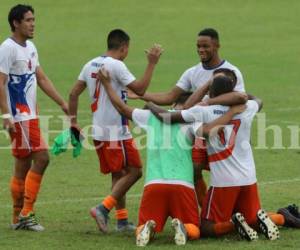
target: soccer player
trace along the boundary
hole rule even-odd
[[[186,70],[182,75],[175,86],[170,91],[162,93],[149,93],[147,92],[140,98],[146,101],[151,101],[159,105],[169,105],[175,102],[179,96],[186,92],[193,92],[202,87],[212,78],[213,71],[219,68],[226,68],[234,71],[237,78],[237,83],[234,90],[238,92],[245,92],[243,76],[238,68],[230,63],[226,60],[221,59],[218,52],[220,47],[219,36],[218,32],[212,28],[205,28],[198,33],[196,44],[197,48],[197,52],[200,58],[200,63]],[[205,166],[206,164],[207,154],[204,140],[199,139],[195,142],[195,146],[192,153],[195,168],[199,168],[200,165]],[[199,178],[196,184],[196,190],[199,200],[199,205],[201,206],[203,196],[206,192],[206,184],[203,178]],[[206,103],[215,104],[221,104],[226,105],[232,101],[232,104],[238,104],[230,97],[223,102],[223,103],[215,102],[206,99]],[[188,100],[184,107],[186,109],[191,107],[202,100],[191,97],[193,100]],[[244,96],[235,94],[239,98],[237,102],[244,103],[247,101]],[[129,97],[138,98],[136,95],[129,94]],[[199,172],[195,172],[196,175]]]
[[[172,225],[175,231],[175,243],[178,245],[184,245],[187,239],[198,239],[200,234],[199,227],[198,209],[193,182],[193,168],[191,155],[191,151],[195,134],[201,135],[201,122],[194,123],[183,125],[167,125],[158,120],[149,110],[144,110],[130,107],[123,102],[115,92],[110,84],[110,79],[105,70],[100,70],[99,76],[113,104],[119,112],[135,122],[140,127],[147,131],[147,162],[146,177],[143,195],[139,211],[139,221],[137,231],[136,244],[139,246],[146,246],[150,240],[152,233],[162,231],[165,223],[168,217],[172,217]],[[245,108],[236,106],[219,119],[204,127],[204,132],[217,125],[225,124],[231,120],[234,114],[241,112]]]
[[[134,183],[141,177],[142,173],[141,169],[142,165],[140,157],[131,134],[128,128],[128,122],[126,117],[120,115],[113,106],[104,88],[96,78],[97,73],[100,67],[104,65],[109,71],[111,76],[113,88],[123,101],[126,102],[127,94],[126,88],[127,88],[138,94],[143,95],[149,85],[153,72],[162,52],[162,48],[158,45],[153,46],[147,53],[148,64],[142,77],[139,81],[134,77],[123,62],[127,56],[129,48],[129,37],[127,33],[119,29],[115,29],[108,34],[107,41],[107,51],[100,56],[89,61],[83,68],[70,94],[69,103],[72,127],[79,127],[77,124],[77,114],[78,98],[87,86],[91,100],[91,110],[93,114],[93,136],[95,148],[100,162],[100,169],[103,174],[107,174],[111,173],[112,179],[112,191],[99,205],[91,209],[91,214],[95,219],[100,231],[104,232],[108,231],[107,221],[109,212],[116,207],[117,229],[119,231],[134,229],[134,226],[128,223],[128,213],[125,207],[125,194]]]
[[[35,231],[41,231],[45,229],[37,222],[34,212],[34,204],[37,198],[44,173],[49,163],[49,157],[46,145],[42,137],[38,121],[36,99],[37,85],[56,103],[57,103],[67,115],[68,109],[67,104],[59,94],[40,66],[36,47],[29,39],[34,38],[35,24],[34,10],[31,6],[19,4],[13,7],[8,14],[8,19],[12,32],[11,36],[2,43],[0,47],[0,107],[2,114],[3,126],[10,134],[12,145],[12,153],[15,159],[14,173],[10,183],[11,194],[13,201],[13,215],[11,227],[14,229],[27,229]]]

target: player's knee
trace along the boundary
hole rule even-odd
[[[45,168],[48,166],[50,161],[48,153],[46,153],[39,155],[40,156],[36,159],[36,163],[35,164],[40,167]]]

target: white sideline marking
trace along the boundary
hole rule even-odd
[[[92,198],[88,198],[70,199],[61,199],[49,201],[47,201],[38,202],[35,204],[40,205],[57,204],[72,203],[76,203],[90,201],[97,201],[99,202],[105,198],[106,197],[90,197]],[[289,183],[300,182],[300,178],[294,178],[296,179],[291,179],[279,180],[262,182],[258,183],[258,186],[272,185],[275,184],[284,184]],[[131,199],[134,198],[139,198],[143,195],[141,194],[127,194],[126,197]],[[0,205],[0,208],[7,208],[12,206],[11,204],[7,204],[5,205]]]

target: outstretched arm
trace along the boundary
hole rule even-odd
[[[149,102],[144,106],[147,108],[161,121],[168,124],[173,123],[183,123],[185,122],[182,117],[181,112],[182,111],[177,111],[171,112],[151,102]]]
[[[245,104],[248,100],[248,96],[246,93],[240,92],[234,92],[236,91],[224,94],[223,94],[219,96],[205,100],[205,102],[209,105],[220,105],[229,106],[241,104]]]
[[[190,108],[196,104],[202,101],[202,100],[207,93],[209,89],[209,84],[210,86],[211,81],[208,81],[206,84],[196,90],[186,101],[184,105],[184,109],[186,109]]]
[[[123,115],[127,118],[132,120],[132,115],[134,108],[132,108],[123,102],[121,99],[115,92],[111,85],[111,80],[108,71],[107,71],[104,69],[100,69],[98,73],[98,77],[101,82],[103,85],[113,105],[121,115]]]
[[[160,45],[156,44],[153,47],[148,50],[144,51],[147,53],[148,64],[146,68],[143,76],[140,80],[136,80],[128,85],[127,86],[128,88],[138,95],[144,95],[144,94],[148,87],[150,83],[155,67],[159,60],[160,56],[163,51],[163,50]]]

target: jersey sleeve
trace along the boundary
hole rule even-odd
[[[234,71],[237,77],[237,81],[236,85],[234,89],[234,91],[242,92],[246,92],[245,87],[244,81],[241,71],[236,68]]]
[[[132,117],[133,122],[137,125],[143,129],[147,130],[148,121],[150,116],[150,112],[149,110],[137,109],[137,108],[133,110]]]
[[[206,118],[205,120],[206,115],[206,111],[204,107],[199,105],[197,105],[191,108],[186,110],[182,110],[181,113],[182,117],[185,122],[205,122]]]
[[[258,111],[259,110],[259,106],[257,102],[253,100],[250,100],[246,103],[247,107],[246,109],[242,114],[244,117],[252,119]]]
[[[116,77],[119,83],[121,83],[121,85],[126,86],[136,80],[136,79],[133,75],[128,69],[126,65],[122,62],[120,61],[119,63],[115,65],[116,67]]]
[[[88,71],[89,63],[87,63],[82,69],[78,77],[78,80],[82,81],[87,82]]]
[[[1,46],[0,47],[0,72],[5,73],[3,74],[9,75],[9,72],[11,67],[15,60],[15,52],[12,47],[3,45]]]
[[[182,75],[178,81],[176,85],[178,87],[187,92],[192,91],[192,86],[191,81],[192,69],[194,68],[189,68],[191,69],[186,70]]]

